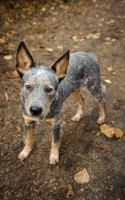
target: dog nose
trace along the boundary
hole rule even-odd
[[[31,109],[30,110],[32,114],[33,115],[37,116],[37,115],[41,114],[42,110],[42,108],[37,106],[33,106],[29,108]]]

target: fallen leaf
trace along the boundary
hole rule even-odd
[[[110,67],[107,67],[107,70],[110,72],[114,71],[113,70],[112,66],[108,66]]]
[[[53,52],[53,49],[51,48],[46,48],[46,51],[51,52]]]
[[[84,12],[82,12],[82,16],[86,16],[86,13]]]
[[[111,84],[111,81],[107,79],[104,80],[104,81],[109,84]]]
[[[73,36],[72,38],[75,42],[76,41],[78,40],[77,37],[77,36]]]
[[[37,47],[38,49],[42,49],[46,47],[43,45],[38,45]]]
[[[9,23],[13,23],[15,21],[11,18],[7,18],[7,19]]]
[[[34,40],[35,42],[36,38],[35,36],[31,36],[30,38],[33,42]]]
[[[4,38],[0,38],[0,43],[6,43],[6,40]]]
[[[101,132],[102,133],[108,137],[108,138],[112,138],[114,135],[114,128],[111,127],[105,124],[104,124],[100,126]]]
[[[16,77],[20,76],[19,75],[16,70],[15,70],[11,72],[11,75]]]
[[[106,45],[111,45],[113,43],[109,42],[105,42]]]
[[[86,37],[86,39],[92,39],[90,38],[94,39],[98,39],[100,37],[100,33],[95,33],[97,34],[88,34]]]
[[[43,35],[39,35],[38,38],[43,39]]]
[[[8,46],[8,48],[11,48],[9,49],[13,48],[12,49],[16,47],[15,46],[13,43],[9,43]]]
[[[110,41],[111,39],[111,37],[106,37],[105,39],[106,41]]]
[[[9,97],[7,92],[5,90],[4,93],[6,101],[9,101]]]
[[[6,60],[8,60],[12,59],[12,55],[8,55],[4,56],[5,61]]]
[[[116,137],[117,138],[121,138],[123,136],[123,132],[118,128],[114,128],[114,133]]]
[[[114,38],[112,38],[111,41],[114,42],[117,40]]]
[[[115,22],[114,19],[110,19],[110,22],[113,23]]]
[[[100,20],[101,22],[105,22],[103,21],[106,19],[102,18]]]
[[[69,199],[69,196],[74,194],[73,189],[72,191],[72,187],[69,183],[68,186],[68,191],[66,197],[67,198]]]
[[[63,46],[57,46],[57,49],[62,50],[63,50]]]
[[[89,182],[90,177],[85,167],[84,169],[79,172],[75,174],[74,178],[76,182],[81,184]]]

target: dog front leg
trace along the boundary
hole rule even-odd
[[[27,123],[25,120],[25,145],[23,149],[18,156],[19,159],[22,160],[26,158],[30,153],[32,148],[33,139],[35,124],[35,122],[33,122]]]
[[[52,128],[53,130],[52,137],[51,150],[50,157],[50,164],[56,164],[56,162],[59,162],[59,154],[60,140],[60,123],[58,122],[57,124],[56,122]]]

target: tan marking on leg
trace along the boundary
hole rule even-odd
[[[52,119],[46,119],[46,123],[50,125],[54,125],[55,123],[55,118],[50,118]]]
[[[50,157],[50,164],[56,164],[56,162],[59,162],[59,153],[60,141],[59,141],[56,143],[54,143],[54,137],[52,136],[51,150]]]
[[[26,129],[27,133],[27,135],[25,139],[25,145],[23,149],[18,156],[19,159],[22,160],[26,158],[28,156],[32,149],[33,138],[34,134],[34,127],[29,127],[27,131]]]
[[[26,123],[31,123],[32,121],[36,121],[36,118],[35,117],[31,117],[26,115],[23,115],[23,117]]]
[[[103,107],[100,102],[97,101],[100,109],[99,117],[97,121],[98,124],[101,124],[105,122],[106,114],[105,116],[105,111]]]
[[[80,121],[81,117],[82,119],[83,113],[83,109],[82,111],[83,105],[84,104],[80,94],[80,89],[79,89],[77,90],[73,93],[73,95],[77,103],[78,107],[77,111],[75,116],[70,119],[73,121]]]
[[[25,115],[23,115],[24,119],[25,119],[26,123],[31,123],[33,121],[38,121],[38,118],[36,117],[32,117]],[[55,118],[49,118],[51,119],[46,119],[46,121],[45,122],[50,125],[54,125],[55,123]],[[39,122],[44,122],[44,120],[39,120]]]

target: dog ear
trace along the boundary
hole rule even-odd
[[[60,80],[61,80],[65,77],[69,61],[70,51],[68,50],[51,66],[51,69],[54,70]]]
[[[24,42],[22,41],[21,41],[18,47],[16,57],[16,62],[17,60],[16,67],[17,71],[19,74],[22,79],[23,74],[24,76],[25,71],[26,71],[31,67],[35,66],[33,59],[26,46]]]

